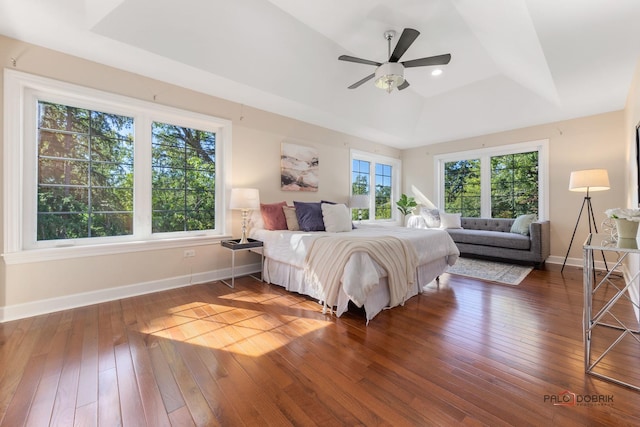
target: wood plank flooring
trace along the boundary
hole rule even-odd
[[[554,265],[533,272],[518,286],[499,285],[446,274],[426,292],[398,308],[382,312],[366,326],[362,313],[348,313],[340,318],[322,315],[318,303],[247,277],[236,280],[236,290],[217,282],[136,297],[0,324],[0,426],[245,426],[341,426],[556,425],[561,426],[640,425],[640,393],[584,374],[582,327],[582,271],[567,267],[563,275]],[[640,350],[631,345],[623,354],[605,362],[604,369],[619,369],[627,379],[640,381]],[[561,401],[574,392],[577,405],[553,405]]]

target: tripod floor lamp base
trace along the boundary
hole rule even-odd
[[[587,170],[573,171],[570,178],[569,190],[576,191],[587,192],[583,200],[576,222],[571,239],[562,267],[561,272],[563,271],[570,253],[582,215],[586,208],[586,213],[587,217],[589,234],[598,232],[590,195],[590,191],[601,191],[610,189],[609,183],[608,172],[604,169],[591,169]],[[605,266],[608,269],[603,251],[602,255]]]

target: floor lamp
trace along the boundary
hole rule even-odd
[[[563,271],[569,255],[582,214],[586,206],[586,211],[589,230],[589,233],[598,232],[590,196],[590,192],[598,191],[602,191],[610,189],[608,174],[607,169],[591,169],[587,170],[571,171],[569,190],[577,192],[586,192],[576,223],[571,239],[570,244],[565,257],[561,271]],[[603,251],[603,260],[608,271],[608,269]]]

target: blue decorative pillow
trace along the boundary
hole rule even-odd
[[[294,201],[294,205],[296,209],[296,215],[300,230],[305,231],[325,231],[325,226],[323,220],[322,210],[320,202],[302,202]]]

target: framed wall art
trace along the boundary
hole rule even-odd
[[[319,162],[317,150],[315,148],[288,143],[283,142],[281,146],[281,189],[284,191],[318,191],[319,180],[318,173]]]

